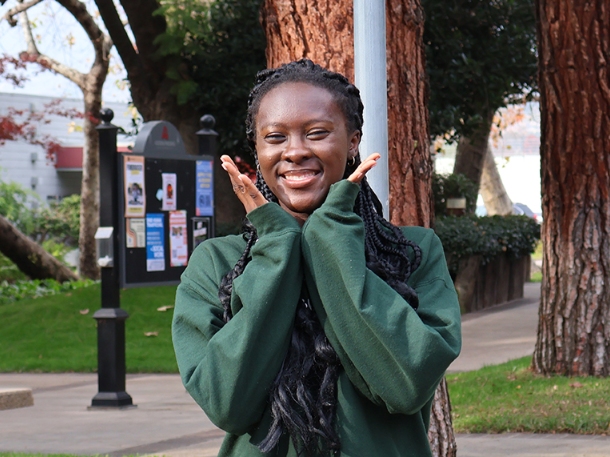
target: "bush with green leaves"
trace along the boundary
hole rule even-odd
[[[450,216],[437,217],[435,225],[435,231],[441,240],[447,257],[450,271],[455,275],[460,259],[480,254],[483,265],[498,255],[505,254],[512,258],[519,258],[533,253],[540,238],[540,226],[534,219],[524,216],[492,216],[478,217],[472,215],[460,217]]]
[[[37,219],[37,236],[39,243],[51,239],[57,242],[71,246],[76,246],[78,243],[80,219],[80,206],[81,200],[80,195],[75,194],[66,197],[58,202],[51,202],[48,207],[44,207],[39,213]]]
[[[476,203],[478,195],[478,186],[464,175],[460,174],[438,174],[434,173],[432,181],[432,190],[434,198],[434,209],[436,217],[447,215],[447,199],[452,198],[466,198],[466,208],[465,212],[468,214],[474,214],[476,207]]]
[[[74,281],[68,281],[61,283],[52,279],[47,279],[43,280],[21,280],[11,283],[4,281],[0,281],[0,305],[3,305],[27,298],[37,298],[56,294],[66,292],[95,284],[97,282],[89,279]]]
[[[21,185],[15,182],[10,182],[0,181],[0,214],[16,226],[22,232],[29,235],[35,232],[37,224],[37,213],[36,209],[32,209],[32,203],[38,203],[40,199],[35,193],[22,187]]]

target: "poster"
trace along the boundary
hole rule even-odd
[[[165,271],[165,257],[164,234],[164,214],[146,214],[146,249],[147,271]]]
[[[187,265],[188,257],[187,224],[186,226],[187,212],[184,210],[183,210],[169,212],[170,247],[170,266],[173,267],[183,266]]]
[[[195,216],[214,216],[213,199],[213,174],[212,161],[196,161],[196,205]]]
[[[162,173],[162,211],[175,211],[177,202],[176,194],[177,188],[177,177],[176,173]]]
[[[126,248],[142,248],[146,247],[146,224],[144,218],[130,218],[126,220]]]
[[[136,217],[144,218],[145,212],[145,200],[144,177],[144,157],[140,156],[134,156],[124,155],[124,178],[125,200],[125,218]]]

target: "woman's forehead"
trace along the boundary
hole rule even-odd
[[[334,117],[339,116],[345,120],[345,115],[336,100],[335,94],[329,89],[307,82],[285,82],[273,88],[262,97],[256,117],[259,122],[263,120],[269,121],[281,119],[287,117],[293,118],[324,115]]]

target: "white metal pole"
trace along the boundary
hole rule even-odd
[[[354,38],[355,72],[356,86],[359,88],[364,105],[364,117],[363,136],[360,149],[362,159],[375,152],[381,153],[381,157],[376,166],[367,175],[367,179],[383,206],[384,218],[389,218],[388,150],[386,44],[386,20],[385,1],[379,0],[354,0],[353,6],[354,12]]]

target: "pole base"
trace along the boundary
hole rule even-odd
[[[99,392],[93,397],[91,407],[88,409],[92,409],[100,407],[105,408],[115,408],[136,407],[133,404],[132,398],[127,392],[121,391],[123,392]]]

